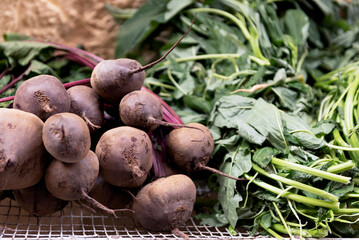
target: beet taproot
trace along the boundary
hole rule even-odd
[[[39,182],[44,174],[45,165],[49,157],[44,147],[42,139],[42,131],[44,123],[41,119],[34,114],[15,109],[0,108],[0,190],[8,190],[24,188],[34,185]]]
[[[32,215],[39,217],[42,216],[49,215],[58,211],[62,210],[68,203],[68,201],[60,199],[55,197],[47,190],[44,179],[43,178],[40,182],[33,186],[26,188],[15,190],[12,192],[15,200],[19,205],[20,207],[24,209]]]
[[[105,100],[111,103],[119,103],[124,96],[128,93],[142,88],[145,78],[145,70],[164,60],[167,56],[189,32],[191,29],[196,16],[193,19],[190,27],[186,33],[161,57],[153,62],[143,66],[137,61],[132,59],[127,58],[123,58],[112,60],[105,60],[97,64],[93,70],[90,82],[92,87],[98,95],[99,95]]]
[[[237,180],[244,180],[239,178],[233,177],[218,170],[207,166],[211,156],[214,149],[214,140],[212,135],[208,128],[202,124],[198,123],[190,123],[185,126],[190,126],[193,128],[179,128],[171,130],[167,137],[166,142],[167,152],[170,158],[171,162],[181,169],[188,173],[200,170],[207,170],[226,177]]]
[[[88,193],[94,185],[99,173],[99,164],[98,159],[95,153],[91,151],[89,151],[86,157],[80,161],[75,163],[67,163],[54,159],[49,165],[45,174],[45,183],[49,192],[57,198],[69,201],[79,201],[81,200],[96,208],[100,209],[111,215],[116,216],[115,210],[109,209],[88,195]]]
[[[71,102],[71,106],[69,112],[76,114],[85,120],[91,132],[92,132],[99,128],[103,125],[104,119],[104,106],[102,100],[96,92],[91,88],[86,86],[78,85],[80,86],[75,86],[68,89],[67,92],[70,98]]]
[[[148,92],[137,90],[139,91],[133,91],[125,95],[122,99],[119,106],[120,117],[122,121],[125,125],[134,127],[142,129],[148,131],[153,131],[161,125],[163,126],[178,127],[190,127],[182,124],[177,124],[166,122],[162,120],[163,116],[162,105],[158,98],[157,98],[152,94]]]
[[[96,147],[96,153],[99,159],[101,169],[100,173],[104,180],[115,186],[126,188],[136,188],[144,183],[153,164],[152,145],[151,141],[146,132],[132,127],[124,126],[114,128],[107,131],[102,135]]]
[[[160,178],[144,186],[137,194],[134,200],[132,209],[134,212],[134,219],[135,223],[150,231],[171,231],[175,234],[181,237],[186,237],[186,235],[178,230],[178,227],[184,225],[191,215],[196,198],[196,187],[192,180],[188,176],[181,174],[178,174],[167,177]]]
[[[77,162],[83,159],[87,155],[91,145],[91,141],[90,132],[88,127],[86,123],[82,118],[75,114],[71,113],[60,113],[52,116],[45,121],[42,134],[45,147],[48,152],[55,158],[64,162],[71,163]]]
[[[13,108],[18,109],[35,114],[39,117],[44,121],[51,116],[58,113],[64,112],[68,112],[70,109],[70,99],[67,93],[65,88],[62,84],[60,80],[53,76],[49,75],[39,75],[25,81],[20,85],[15,94]]]
[[[88,195],[90,196],[105,206],[111,209],[121,209],[130,208],[133,198],[129,192],[125,189],[114,186],[108,183],[100,176],[98,176],[94,185]]]

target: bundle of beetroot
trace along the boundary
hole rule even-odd
[[[210,132],[204,125],[196,123],[184,125],[172,109],[157,96],[143,86],[146,69],[163,60],[191,29],[189,29],[161,59],[144,66],[134,60],[124,58],[113,60],[103,60],[82,50],[38,41],[11,41],[1,44],[8,64],[2,74],[2,80],[21,68],[25,71],[2,86],[1,94],[10,95],[0,99],[4,106],[0,111],[0,192],[12,191],[12,195],[21,207],[36,216],[43,216],[63,209],[69,201],[75,201],[91,211],[95,212],[99,210],[115,217],[118,211],[131,211],[136,223],[149,230],[160,231],[171,231],[178,236],[187,237],[177,229],[186,222],[191,215],[196,197],[196,187],[192,180],[184,174],[201,169],[212,170],[206,166],[213,151],[214,141]],[[40,72],[44,66],[37,58],[43,56],[43,50],[50,51],[55,61],[70,61],[91,69],[91,77],[66,83],[54,72]],[[33,58],[26,62],[18,53],[25,49],[34,52]],[[171,166],[165,165],[165,158],[171,159]],[[14,59],[19,64],[10,67]],[[165,166],[176,170],[165,171]]]

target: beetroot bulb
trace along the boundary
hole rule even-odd
[[[153,62],[143,66],[137,61],[132,59],[127,58],[123,58],[112,60],[105,60],[96,65],[92,72],[91,79],[91,85],[95,92],[99,95],[106,101],[112,103],[119,103],[126,94],[136,90],[140,90],[143,85],[145,78],[145,70],[164,60],[167,56],[178,44],[189,32],[192,27],[195,17],[194,18],[191,25],[187,32],[159,59]]]

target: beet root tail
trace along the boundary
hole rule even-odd
[[[206,166],[202,164],[198,165],[199,169],[211,171],[212,172],[225,177],[235,180],[244,181],[242,180],[246,180],[248,179],[238,178],[234,177],[224,173],[216,169]]]
[[[149,122],[154,124],[158,124],[162,126],[172,127],[185,128],[195,129],[200,131],[203,132],[203,130],[199,128],[191,126],[189,126],[182,124],[171,123],[156,119],[152,117],[149,117],[148,120]]]
[[[88,203],[92,207],[97,208],[109,214],[110,215],[114,216],[116,219],[117,217],[115,210],[110,209],[100,203],[96,200],[91,197],[84,191],[82,191],[82,199]]]
[[[184,33],[170,49],[161,57],[153,62],[150,63],[140,68],[132,70],[131,72],[132,74],[140,72],[152,67],[153,66],[164,60],[168,55],[181,41],[190,31],[193,25],[195,19],[197,15],[197,13],[195,13],[195,15],[189,28],[186,33]]]
[[[187,240],[189,239],[188,235],[181,231],[177,228],[176,228],[171,231],[173,235],[174,234],[176,236],[184,239]]]
[[[87,207],[92,208],[96,208],[101,210],[108,214],[114,216],[115,218],[119,218],[118,217],[116,213],[117,212],[129,211],[133,213],[135,212],[131,209],[110,209],[91,197],[84,191],[82,191],[82,200],[86,201],[91,207],[87,206]]]

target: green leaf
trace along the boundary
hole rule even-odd
[[[105,7],[108,12],[118,24],[122,24],[125,20],[133,16],[137,9],[124,9],[118,8],[114,6],[107,3],[105,3]]]
[[[272,224],[272,217],[270,213],[266,213],[268,214],[264,214],[260,219],[260,220],[264,227],[269,228]]]
[[[251,143],[259,145],[262,145],[263,143],[266,139],[264,136],[259,133],[252,127],[247,123],[239,118],[237,120],[237,129],[238,129],[237,133],[246,140]]]
[[[230,179],[226,177],[222,176],[218,176],[218,181],[220,185],[218,193],[218,199],[228,220],[229,220],[231,226],[236,226],[237,221],[238,219],[237,208],[239,208],[239,203],[242,199],[241,195],[237,192],[236,187],[236,180]],[[251,169],[251,157],[248,143],[244,141],[237,147],[227,153],[224,160],[224,163],[220,170],[225,173],[229,175],[234,177],[238,177],[247,172]]]
[[[11,41],[26,40],[30,40],[31,38],[32,37],[19,33],[4,33],[3,37],[5,41]]]
[[[184,0],[180,1],[174,0],[149,0],[136,11],[132,17],[123,23],[120,29],[117,34],[116,38],[115,55],[117,58],[124,57],[128,51],[129,51],[142,41],[152,33],[160,23],[164,23],[168,22],[171,18],[184,8],[193,3],[193,0]]]
[[[252,108],[256,100],[252,98],[243,97],[238,95],[228,95],[230,96],[225,96],[221,98],[216,102],[209,119],[215,126],[223,128],[223,127],[234,128],[238,127],[237,119],[241,118],[245,112]]]
[[[295,109],[296,103],[297,98],[298,94],[297,92],[290,89],[286,87],[279,86],[277,87],[273,87],[272,90],[278,97],[284,108],[286,108],[293,111]]]
[[[302,146],[309,149],[318,149],[324,146],[326,143],[324,139],[316,137],[316,135],[312,132],[310,127],[306,125],[306,124],[302,119],[297,116],[293,114],[287,113],[288,114],[284,113],[281,114],[283,122],[285,125],[288,131],[300,144]]]
[[[38,75],[45,74],[52,75],[57,77],[58,79],[59,77],[56,73],[51,67],[44,63],[36,60],[32,60],[31,63],[30,67],[28,69],[25,73],[29,79],[30,78]]]
[[[262,99],[258,99],[252,109],[243,114],[243,119],[260,133],[276,148],[280,150],[284,150],[286,148],[287,144],[283,134],[283,127],[282,123],[281,114],[278,108]]]
[[[212,109],[211,103],[210,102],[205,100],[204,98],[195,96],[193,95],[185,95],[183,98],[184,104],[190,108],[198,111],[204,113],[210,113]]]
[[[354,188],[354,182],[352,182],[348,184],[343,184],[335,182],[329,182],[330,189],[329,192],[339,197],[339,198],[343,196],[348,193],[353,192]]]
[[[323,120],[317,123],[312,127],[312,131],[316,136],[320,136],[329,134],[336,126],[334,122],[331,120]]]
[[[309,32],[309,20],[307,15],[302,11],[298,9],[293,10],[293,9],[286,11],[283,21],[284,22],[285,32],[289,35],[293,37],[294,41],[297,46],[304,44],[308,36]]]
[[[16,41],[8,41],[10,42],[6,42],[0,43],[0,51],[3,51],[5,56],[8,58],[9,62],[11,65],[15,65],[18,63],[23,66],[25,66],[29,64],[31,60],[41,55],[45,56],[50,55],[54,48],[51,46],[45,43],[36,42]]]
[[[178,114],[181,119],[185,124],[198,122],[196,123],[206,122],[207,118],[207,115],[203,114],[201,114],[189,108],[186,108],[180,109],[173,106],[172,105],[173,110]]]
[[[201,221],[201,225],[205,225],[217,227],[222,227],[229,224],[229,222],[225,215],[223,214],[218,213],[212,214],[207,214],[199,213],[201,214],[196,214],[195,217],[196,219],[200,219]]]
[[[274,148],[268,147],[264,147],[259,149],[254,153],[253,158],[253,162],[254,162],[260,166],[262,168],[264,168],[270,163],[271,159],[279,152]]]

